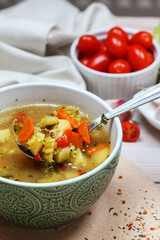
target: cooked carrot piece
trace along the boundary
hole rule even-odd
[[[79,136],[81,135],[75,132],[72,132],[71,143],[77,148],[78,146],[81,150],[83,147],[83,141],[81,136]]]
[[[109,146],[109,144],[103,143],[99,144],[98,145],[86,148],[85,151],[87,154],[92,154],[104,148],[108,148]]]
[[[64,110],[60,108],[59,108],[57,112],[57,117],[60,119],[64,119],[69,121],[71,125],[72,129],[77,128],[79,125],[79,123],[72,117]]]
[[[27,142],[28,140],[32,135],[34,131],[34,126],[33,119],[29,117],[28,117],[25,123],[24,124],[24,125],[19,134],[18,139],[19,142]]]
[[[88,125],[86,120],[85,120],[83,121],[82,121],[77,129],[77,132],[81,135],[84,142],[88,144],[90,144],[91,139],[90,141],[90,135],[88,129]]]

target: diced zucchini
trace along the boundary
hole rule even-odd
[[[50,163],[53,162],[53,158],[54,150],[55,139],[51,138],[52,137],[47,137],[45,140],[45,144],[43,148],[42,149],[42,156],[46,161]]]
[[[59,163],[63,162],[69,159],[70,155],[70,148],[69,147],[61,148],[59,147],[57,150],[57,154],[55,156],[55,161]]]
[[[42,118],[40,124],[41,128],[45,128],[47,126],[51,126],[59,123],[59,119],[57,117],[53,116],[44,116],[46,117]]]
[[[27,143],[28,147],[34,156],[41,150],[44,144],[45,135],[44,134],[37,131],[34,131],[34,133],[30,139],[29,139]]]
[[[80,149],[81,148],[77,148],[76,151],[76,156],[73,161],[72,164],[73,166],[77,167],[81,166],[86,165],[87,161],[87,158]]]
[[[96,152],[91,156],[90,160],[94,162],[99,165],[100,164],[107,158],[110,153],[110,152],[109,148],[105,147],[107,148],[104,148]]]
[[[3,129],[5,130],[0,130],[0,144],[3,144],[7,142],[9,138],[10,134],[10,130],[8,129]]]

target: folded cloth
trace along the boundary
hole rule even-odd
[[[73,64],[69,56],[64,56],[63,47],[70,45],[76,37],[94,29],[113,26],[115,18],[105,5],[98,3],[94,3],[92,4],[82,12],[77,8],[65,0],[27,0],[29,1],[24,1],[12,7],[0,11],[0,82],[0,86],[3,86],[15,83],[34,81],[47,81],[58,82],[63,84],[72,85],[84,89],[86,88],[83,78]]]

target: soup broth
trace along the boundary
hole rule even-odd
[[[54,182],[61,181],[77,177],[93,169],[103,162],[110,154],[111,148],[109,135],[103,126],[101,125],[95,129],[89,134],[85,124],[89,123],[92,119],[92,116],[82,111],[78,107],[70,106],[60,106],[52,104],[31,104],[29,105],[23,105],[1,111],[0,114],[0,176],[6,178],[17,181],[35,183]],[[34,155],[34,160],[24,155],[16,146],[16,140],[21,145],[28,149]]]

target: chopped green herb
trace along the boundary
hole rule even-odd
[[[108,119],[106,117],[104,113],[103,113],[101,117],[101,123],[105,124],[105,126],[108,122]]]

